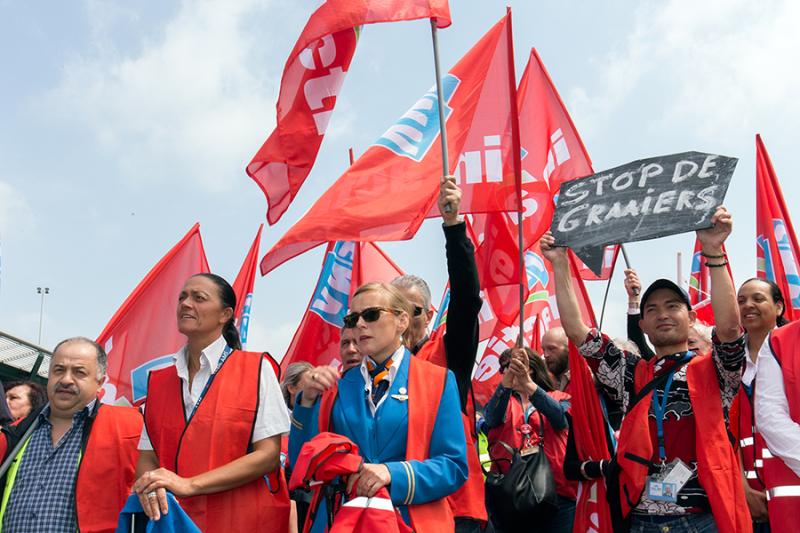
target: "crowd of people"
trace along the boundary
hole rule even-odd
[[[486,405],[476,405],[471,390],[482,301],[473,247],[458,209],[462,194],[452,178],[443,178],[438,203],[442,215],[451,295],[445,334],[427,336],[433,315],[429,285],[417,276],[403,276],[390,283],[369,282],[354,291],[341,332],[339,368],[294,362],[284,372],[264,353],[243,351],[233,318],[237,298],[228,282],[212,273],[191,276],[177,297],[177,327],[187,342],[174,356],[174,364],[150,373],[146,403],[141,409],[103,404],[99,399],[108,363],[103,347],[84,336],[66,339],[53,349],[46,391],[35,382],[7,382],[3,415],[0,524],[3,532],[196,531],[319,531],[334,530],[442,532],[573,531],[577,499],[586,498],[586,483],[600,479],[606,488],[607,500],[594,502],[609,513],[614,532],[791,531],[800,495],[800,327],[783,319],[786,303],[776,284],[754,277],[735,290],[723,244],[732,231],[732,214],[718,207],[712,228],[696,232],[710,273],[714,329],[699,323],[685,289],[663,278],[644,288],[634,270],[624,272],[628,301],[628,339],[613,339],[583,323],[565,248],[557,247],[548,232],[540,240],[541,251],[552,266],[560,325],[543,333],[541,354],[521,344],[500,355],[501,382]],[[590,367],[603,420],[604,457],[584,456],[575,425],[570,367],[570,345]],[[357,460],[328,480],[316,479],[325,463],[314,447],[335,451],[323,456],[331,467],[346,455]],[[595,517],[591,531],[603,531]]]

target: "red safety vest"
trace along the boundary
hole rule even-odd
[[[213,378],[211,384],[188,424],[185,418],[181,381],[174,366],[152,371],[149,378],[145,422],[148,434],[161,467],[168,469],[183,477],[191,477],[225,465],[249,453],[259,398],[260,370],[264,360],[261,353],[233,351]],[[288,531],[290,503],[283,472],[279,469],[268,475],[269,485],[262,476],[239,487],[222,492],[179,499],[180,504],[197,526],[204,532],[240,532],[261,530],[265,528],[276,531]]]
[[[764,481],[766,486],[771,530],[777,533],[795,531],[800,505],[800,478],[783,461],[780,457],[774,457],[767,448],[764,452]],[[769,339],[770,347],[772,352],[782,369],[785,391],[791,419],[800,425],[800,322],[793,322],[771,332]]]
[[[755,421],[753,400],[754,395],[749,398],[743,386],[739,391],[736,401],[738,405],[738,412],[736,418],[732,418],[733,432],[737,439],[741,451],[742,465],[745,477],[750,487],[759,491],[766,491],[763,482],[763,452],[766,448],[766,444],[762,436],[757,431],[755,427]],[[733,407],[730,413],[731,417],[735,415]]]
[[[695,419],[696,454],[700,484],[706,489],[714,519],[720,533],[738,533],[752,531],[752,524],[745,499],[743,485],[737,459],[729,442],[723,414],[721,397],[717,373],[711,355],[694,356],[687,369],[687,379],[690,401]],[[616,457],[619,467],[620,500],[623,516],[627,516],[638,503],[645,486],[649,466],[654,458],[654,449],[648,417],[652,401],[652,393],[639,401],[623,420]],[[653,358],[649,362],[641,361],[636,365],[634,387],[637,392],[653,379],[655,362],[659,359]]]
[[[131,492],[131,488],[135,480],[135,467],[138,454],[137,447],[143,424],[141,414],[134,408],[100,404],[91,423],[91,428],[85,448],[82,453],[75,483],[75,502],[78,530],[83,533],[110,533],[116,531],[119,515]],[[7,452],[7,436],[0,440],[0,456],[4,457]]]
[[[535,410],[531,411],[526,422],[521,403],[513,394],[509,401],[505,416],[505,422],[500,426],[490,429],[487,436],[489,444],[489,449],[492,459],[511,459],[509,452],[498,442],[502,442],[517,450],[523,446],[523,435],[520,430],[521,426],[526,423],[532,427],[531,435],[537,440],[540,433],[541,419],[544,419],[544,452],[551,466],[556,486],[556,491],[560,496],[576,500],[578,483],[566,479],[563,469],[565,459],[568,435],[568,429],[556,431],[544,416],[540,419],[539,413]],[[572,396],[560,391],[553,391],[546,393],[556,401],[569,400]],[[503,471],[507,470],[509,462],[501,461],[497,465]]]
[[[446,369],[411,356],[409,363],[408,394],[408,425],[406,461],[423,461],[429,458],[430,442],[445,385],[447,374]],[[409,505],[408,509],[413,529],[416,533],[425,533],[454,532],[454,515],[445,498],[424,504]],[[338,393],[338,385],[334,385],[321,396],[319,417],[319,432],[331,431],[330,423],[332,410]]]
[[[485,488],[483,475],[476,443],[477,439],[475,428],[475,414],[473,397],[470,390],[466,412],[461,414],[466,437],[468,470],[468,478],[464,485],[456,492],[447,498],[455,517],[471,518],[486,523],[488,519],[485,503]],[[446,354],[443,340],[445,335],[436,335],[425,343],[417,353],[415,357],[425,360],[446,369]]]

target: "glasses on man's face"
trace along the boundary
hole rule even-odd
[[[370,307],[358,312],[352,312],[344,316],[343,320],[345,328],[355,328],[359,319],[362,318],[365,322],[370,323],[377,321],[379,319],[382,312],[391,312],[395,313],[396,311],[392,309],[383,307]]]
[[[420,306],[416,305],[414,305],[413,314],[414,317],[417,317],[423,314],[424,308]]]

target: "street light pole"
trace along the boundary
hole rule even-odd
[[[37,294],[41,294],[40,311],[39,329],[38,338],[38,345],[41,346],[42,333],[43,313],[43,307],[44,303],[45,295],[49,294],[49,287],[37,287]]]

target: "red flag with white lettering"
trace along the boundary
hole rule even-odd
[[[336,181],[262,259],[261,272],[265,274],[292,257],[326,242],[341,240],[350,241],[404,240],[413,237],[426,216],[440,216],[434,207],[438,193],[442,166],[439,140],[440,128],[436,91],[434,86],[402,117],[392,126]],[[517,198],[512,165],[511,101],[509,88],[511,56],[507,38],[509,14],[491,28],[442,80],[451,167],[462,189],[461,211],[465,213],[515,210]]]
[[[306,361],[314,365],[329,365],[341,368],[339,345],[340,335],[344,317],[348,311],[351,295],[362,284],[372,281],[381,281],[388,282],[404,273],[375,243],[335,242],[328,245],[323,262],[321,272],[307,309],[281,363],[283,370],[291,363]]]
[[[186,280],[194,274],[210,272],[203,246],[198,224],[195,224],[185,236],[155,265],[128,297],[97,338],[97,342],[104,347],[108,355],[108,380],[104,387],[103,402],[114,404],[139,404],[146,398],[148,371],[172,364],[172,355],[185,343],[185,338],[178,330],[176,324],[176,312],[177,298]]]
[[[757,156],[756,163],[756,207],[757,229],[757,276],[774,281],[780,287],[786,302],[785,317],[789,320],[800,318],[800,272],[798,268],[799,252],[798,241],[772,164],[761,137],[757,134],[756,139]]]
[[[247,341],[255,278],[258,266],[258,257],[261,235],[263,228],[263,224],[261,224],[253,243],[232,286],[236,295],[237,303],[234,315],[240,338],[243,349],[246,347]]]
[[[275,129],[247,166],[246,171],[266,195],[268,206],[267,220],[274,225],[286,210],[310,172],[320,147],[339,93],[353,56],[361,26],[366,24],[428,18],[435,18],[439,27],[450,26],[450,15],[447,0],[326,0],[313,12],[288,58],[283,73],[277,105],[277,123]]]

